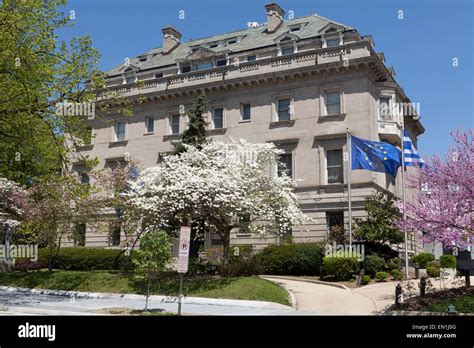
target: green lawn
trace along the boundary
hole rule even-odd
[[[429,306],[422,308],[421,311],[436,312],[445,312],[449,305],[453,305],[457,312],[468,313],[474,313],[474,295],[466,295],[449,299],[445,299],[438,302]]]
[[[0,273],[0,285],[20,287],[77,291],[123,293],[144,293],[144,282],[135,281],[117,272],[109,271],[75,271],[55,270],[53,271]],[[193,277],[185,280],[185,295],[190,296],[247,300],[256,300],[269,301],[289,305],[288,293],[282,288],[266,280],[255,277],[222,278],[218,277]],[[152,293],[159,295],[177,296],[179,288],[179,282],[177,276],[173,275],[156,281],[153,285]]]

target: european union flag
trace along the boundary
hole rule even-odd
[[[359,138],[351,135],[351,158],[352,162],[351,166],[352,170],[359,169],[364,169],[378,172],[387,173],[395,177],[398,169],[401,165],[401,151],[394,146],[388,143],[371,141]]]

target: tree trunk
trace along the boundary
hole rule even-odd
[[[230,232],[232,228],[231,227],[227,227],[221,234],[221,238],[223,243],[223,265],[224,267],[228,266],[229,262],[230,246]]]
[[[148,311],[148,302],[150,293],[151,283],[151,278],[152,277],[148,276],[147,283],[147,291],[146,298],[145,311]]]

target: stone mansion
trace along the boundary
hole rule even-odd
[[[132,101],[141,98],[142,102],[133,104],[133,116],[107,116],[108,120],[96,119],[89,121],[94,137],[90,145],[84,147],[85,154],[100,161],[98,168],[103,168],[128,158],[138,161],[144,168],[159,165],[161,158],[172,150],[172,142],[179,140],[187,124],[186,111],[202,92],[206,93],[209,103],[207,118],[209,135],[219,141],[242,138],[252,142],[271,142],[285,151],[280,160],[286,164],[288,173],[298,181],[297,194],[302,210],[318,222],[304,226],[304,230],[292,229],[292,237],[295,242],[321,241],[327,238],[329,229],[335,225],[348,225],[348,215],[346,131],[365,139],[388,142],[400,147],[400,130],[403,124],[415,146],[424,129],[417,115],[397,110],[391,106],[412,103],[395,79],[394,68],[386,66],[384,54],[376,51],[372,36],[361,36],[356,29],[315,14],[284,21],[285,12],[279,5],[272,3],[265,6],[267,23],[242,30],[184,42],[178,28],[166,27],[162,29],[163,37],[162,47],[152,49],[107,71],[107,85]],[[351,174],[353,217],[363,217],[364,197],[377,191],[388,191],[401,197],[401,174],[394,179],[387,174],[358,170]],[[236,230],[232,232],[231,244],[251,244],[258,248],[276,241]],[[84,245],[97,247],[106,243],[106,235],[87,231]],[[218,237],[211,234],[206,237],[206,248],[219,244]],[[118,245],[121,231],[117,231],[111,243]],[[87,174],[77,167],[84,180],[88,180]],[[382,112],[381,105],[390,106],[387,112]],[[415,244],[412,238],[410,245],[412,253]]]

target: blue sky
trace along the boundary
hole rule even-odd
[[[473,0],[331,0],[276,0],[286,12],[286,19],[290,10],[298,17],[315,13],[356,28],[361,35],[372,35],[378,52],[384,52],[388,65],[395,67],[396,79],[413,102],[419,102],[422,119],[426,132],[419,139],[419,152],[424,155],[445,152],[451,141],[449,131],[461,127],[465,129],[474,127],[473,93],[473,27],[474,9]],[[72,36],[90,35],[102,55],[100,68],[106,70],[122,62],[125,57],[133,57],[162,44],[161,28],[168,24],[175,26],[183,35],[183,41],[244,29],[248,21],[266,22],[264,5],[271,0],[242,0],[238,1],[190,0],[70,0],[65,8],[66,11],[75,10],[75,25],[60,32],[60,38],[68,39]],[[458,59],[459,67],[453,67],[453,57]],[[403,10],[403,19],[398,19],[399,10]],[[184,19],[179,18],[180,11],[184,11]]]

